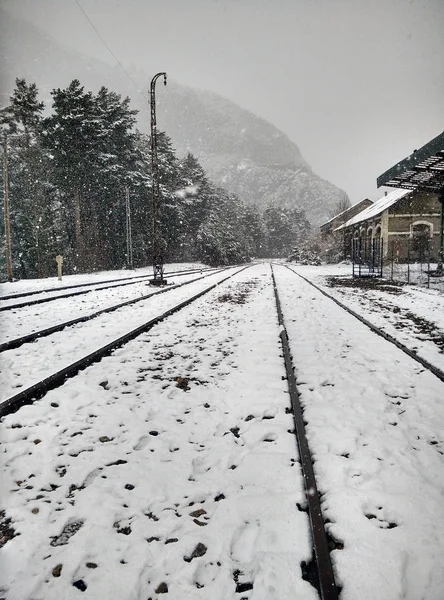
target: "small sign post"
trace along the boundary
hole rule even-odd
[[[62,279],[62,270],[63,260],[63,256],[57,254],[56,259],[58,270],[58,280],[61,281]]]

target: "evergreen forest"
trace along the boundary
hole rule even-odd
[[[55,276],[56,270],[55,255],[62,255],[64,274],[128,268],[126,213],[128,196],[131,209],[132,251],[134,268],[149,265],[152,260],[152,187],[150,137],[137,129],[137,112],[130,107],[130,99],[103,87],[96,94],[87,90],[75,78],[66,89],[54,89],[51,93],[53,106],[49,107],[39,100],[38,85],[16,78],[16,85],[8,105],[0,111],[3,158],[2,189],[7,165],[13,274],[16,279]],[[159,175],[162,211],[160,227],[166,262],[200,261],[212,266],[244,263],[252,258],[286,257],[291,248],[307,237],[311,227],[302,210],[268,206],[263,212],[211,182],[197,159],[191,154],[178,158],[167,133],[157,132]],[[6,247],[2,245],[0,257],[1,279],[5,279]],[[4,211],[0,212],[1,226],[4,230]]]

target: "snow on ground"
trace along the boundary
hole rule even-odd
[[[1,334],[1,341],[4,342],[71,320],[85,316],[89,316],[98,311],[127,301],[158,293],[175,285],[194,280],[207,273],[194,273],[175,277],[169,275],[167,288],[151,287],[147,280],[109,289],[96,291],[91,289],[84,295],[69,297],[58,300],[16,309],[11,309],[7,312],[0,313],[2,321]],[[14,305],[18,301],[11,301]],[[34,295],[29,300],[34,300]],[[20,300],[26,301],[26,298]]]
[[[301,576],[300,562],[310,560],[309,529],[284,371],[269,265],[255,265],[240,274],[36,402],[3,419],[1,465],[4,474],[2,505],[17,535],[0,549],[0,591],[5,600],[45,600],[78,598],[143,599],[163,597],[180,600],[315,600],[318,594]],[[283,266],[275,266],[275,272],[297,376],[324,511],[330,533],[339,544],[331,554],[338,583],[342,584],[341,600],[442,600],[444,585],[444,437],[444,384]],[[71,362],[76,346],[81,356],[116,335],[112,321],[94,321],[93,341],[67,331],[53,346],[33,344],[7,368],[29,363],[14,380],[27,387],[46,368],[53,372],[61,359]],[[176,289],[150,301],[149,309],[121,312],[122,331],[167,309],[171,293],[183,299]],[[389,295],[356,304],[365,317],[392,323],[379,315],[403,296]],[[434,316],[433,301],[440,296],[401,289],[414,298],[409,310]],[[318,283],[336,270],[332,267],[310,268],[292,267]],[[339,299],[357,303],[349,288]],[[50,357],[40,368],[36,356]],[[437,344],[424,340],[424,349]]]
[[[0,296],[32,292],[41,290],[54,288],[56,290],[61,287],[103,282],[110,280],[125,279],[129,277],[142,276],[147,276],[152,274],[153,270],[151,266],[131,270],[125,269],[70,275],[63,275],[60,282],[56,276],[42,279],[26,279],[9,282],[0,283]],[[191,269],[199,269],[204,266],[200,263],[169,263],[165,265],[165,273]],[[57,269],[55,268],[55,274]]]
[[[340,600],[442,600],[444,585],[444,471],[444,384],[395,347],[374,333],[303,280],[281,267],[276,267],[276,278],[281,297],[302,404],[305,408],[304,419],[308,422],[307,436],[315,461],[315,470],[323,499],[323,509],[333,537],[344,544],[344,549],[333,551],[332,555],[339,582],[344,586]]]
[[[444,372],[444,294],[438,291],[410,285],[397,285],[389,280],[384,280],[373,289],[374,280],[351,278],[351,265],[332,265],[317,267],[291,265],[291,268],[322,288],[328,293],[415,352]]]
[[[223,271],[209,276],[186,286],[170,290],[163,294],[154,294],[150,298],[112,312],[103,314],[89,321],[83,322],[55,333],[50,336],[39,338],[31,344],[26,344],[14,349],[3,352],[1,356],[2,388],[0,394],[0,401],[5,399],[86,356],[95,350],[118,338],[178,304],[182,301],[226,277],[228,272]],[[67,298],[58,300],[56,306],[61,307],[67,318],[73,318],[68,315],[73,299]],[[34,306],[20,309],[19,316],[31,322]]]
[[[269,266],[260,265],[249,269],[76,377],[40,401],[3,420],[4,501],[18,534],[1,550],[3,566],[0,587],[6,600],[42,600],[79,598],[79,590],[86,590],[84,598],[137,600],[158,597],[162,590],[171,599],[315,600],[317,593],[301,577],[300,562],[311,558],[307,514],[298,510],[304,499],[286,387]]]

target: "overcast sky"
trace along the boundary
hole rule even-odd
[[[304,157],[316,173],[346,190],[354,204],[365,196],[375,199],[383,193],[376,189],[376,176],[444,130],[444,0],[77,0],[122,63],[144,69],[149,76],[163,70],[180,83],[216,92],[273,123],[298,144]],[[114,64],[113,59],[74,0],[0,0],[0,5],[44,30],[61,43]]]

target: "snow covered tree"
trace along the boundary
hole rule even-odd
[[[269,254],[268,247],[269,243],[267,226],[262,215],[256,206],[251,205],[245,207],[243,217],[245,224],[246,238],[248,245],[249,255],[253,257],[260,258],[267,257]]]
[[[41,277],[49,273],[49,258],[54,252],[56,239],[57,203],[56,194],[48,179],[49,159],[40,142],[42,119],[43,103],[38,101],[38,90],[36,84],[29,84],[23,79],[17,79],[15,89],[10,98],[10,104],[1,112],[2,129],[7,132],[7,138],[9,161],[9,182],[12,253],[15,274],[21,277]]]
[[[305,216],[305,212],[297,209],[292,209],[269,207],[264,212],[264,220],[266,224],[268,232],[268,249],[270,257],[283,258],[287,257],[291,250],[298,242],[307,237],[310,230],[310,225]]]
[[[216,193],[207,216],[199,228],[198,237],[199,256],[202,261],[210,265],[222,265],[237,264],[250,260],[250,251],[244,216],[244,207],[237,197],[220,188],[215,188]]]
[[[198,233],[200,225],[205,219],[208,213],[214,194],[214,187],[210,183],[203,168],[195,157],[189,152],[186,157],[180,161],[180,189],[176,191],[177,202],[181,207],[181,217],[182,221],[180,245],[180,252],[183,260],[196,260],[198,257]]]
[[[152,262],[152,186],[150,138],[134,129],[137,111],[131,109],[129,100],[103,87],[95,95],[84,88],[78,80],[73,80],[67,88],[52,90],[52,114],[42,119],[43,104],[38,100],[37,86],[18,79],[9,107],[0,112],[2,128],[7,131],[10,151],[11,214],[13,221],[13,255],[15,268],[21,277],[41,277],[55,272],[55,254],[63,254],[65,273],[86,270],[121,268],[126,264],[125,189],[129,188],[131,209],[134,265],[139,266]],[[196,157],[189,154],[179,161],[167,133],[158,132],[158,156],[161,203],[160,227],[165,261],[201,260],[210,264],[233,264],[243,262],[254,256],[280,255],[292,245],[307,225],[302,212],[270,208],[263,216],[257,208],[245,205],[235,196],[212,184]]]
[[[342,196],[339,197],[336,203],[330,211],[330,218],[332,218],[340,214],[345,211],[352,206],[349,198],[347,194],[344,192]]]
[[[53,157],[53,173],[54,181],[60,191],[64,222],[67,230],[68,246],[66,251],[68,267],[79,269],[114,268],[125,264],[125,211],[124,194],[125,186],[131,184],[134,173],[134,154],[136,135],[133,129],[136,111],[129,109],[129,98],[122,100],[120,96],[102,87],[96,96],[85,90],[78,80],[73,80],[68,88],[53,90],[53,114],[44,121],[43,141]]]

